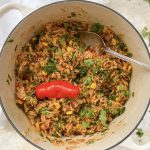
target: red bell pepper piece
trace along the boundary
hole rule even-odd
[[[59,80],[55,80],[55,81],[44,83],[41,84],[36,87],[36,94],[37,98],[41,99],[50,98],[76,98],[80,92],[80,91],[79,87],[72,84],[67,81]]]

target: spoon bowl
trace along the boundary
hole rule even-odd
[[[79,34],[80,37],[80,41],[84,43],[86,46],[90,46],[93,50],[94,49],[97,54],[101,54],[101,53],[105,52],[120,59],[136,65],[148,71],[150,71],[150,65],[136,60],[132,58],[130,58],[114,51],[112,50],[108,47],[106,45],[104,41],[101,37],[101,36],[93,32],[84,31],[80,31]]]

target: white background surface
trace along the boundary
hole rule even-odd
[[[119,12],[124,16],[140,31],[142,30],[144,26],[146,26],[150,29],[150,5],[143,0],[91,0],[97,2],[98,2],[110,7]],[[9,124],[5,117],[0,108],[0,150],[37,150],[33,146],[28,143],[17,134],[14,130]],[[144,135],[140,140],[143,142],[139,143],[139,139],[135,133],[134,133],[126,140],[119,146],[118,146],[112,150],[150,150],[150,109],[149,109],[144,119],[141,123],[139,127],[143,129],[144,131]],[[17,11],[15,9],[4,16],[0,18],[0,50],[6,38],[10,32],[15,26],[22,18],[23,16]],[[33,8],[34,9],[51,2],[58,1],[56,0],[0,0],[0,6],[1,6],[9,2],[18,2]],[[146,41],[147,43],[148,45],[148,41]],[[149,144],[148,146],[148,142],[149,140]]]

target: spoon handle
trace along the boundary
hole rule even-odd
[[[118,58],[131,63],[139,66],[148,71],[150,71],[150,65],[148,64],[146,64],[142,62],[136,60],[123,55],[116,52],[108,48],[104,50],[106,51],[104,52],[108,52],[107,53],[112,55]]]

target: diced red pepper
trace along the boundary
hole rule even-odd
[[[36,94],[37,98],[42,99],[42,100],[46,98],[76,98],[80,92],[80,91],[79,87],[72,84],[67,81],[59,80],[55,80],[55,81],[44,83],[41,84],[36,87]]]

